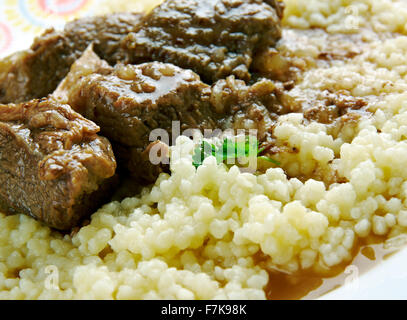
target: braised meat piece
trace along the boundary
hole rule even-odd
[[[91,42],[94,43],[94,49],[97,54],[113,65],[119,60],[123,60],[118,49],[121,39],[135,29],[140,19],[140,14],[126,13],[120,13],[103,16],[79,19],[68,23],[63,31],[48,30],[43,35],[36,39],[29,50],[17,53],[0,62],[0,103],[16,103],[44,97],[53,92],[60,82],[69,71],[71,66],[82,54]]]
[[[52,93],[52,97],[62,103],[68,103],[68,97],[69,93],[76,85],[80,84],[82,78],[95,73],[100,74],[108,74],[112,72],[113,68],[104,60],[100,59],[98,55],[94,52],[92,43],[85,51],[80,58],[73,63],[67,76],[61,81],[56,90]]]
[[[108,140],[97,135],[99,127],[72,110],[68,105],[61,104],[51,99],[42,99],[19,104],[0,105],[0,185],[0,210],[6,213],[24,213],[42,221],[52,227],[62,230],[67,230],[74,226],[83,218],[94,212],[103,202],[109,200],[109,189],[114,186],[112,180],[115,174],[116,164],[111,146]]]
[[[258,139],[262,141],[266,140],[271,135],[275,124],[279,116],[294,111],[288,106],[284,106],[281,102],[283,93],[281,88],[277,87],[274,82],[266,79],[260,80],[252,85],[247,85],[244,81],[236,79],[233,75],[224,80],[220,80],[213,85],[210,98],[211,104],[221,117],[219,121],[219,126],[222,130],[231,129],[237,130],[242,129],[249,130],[253,129],[257,130]]]
[[[184,70],[173,65],[156,62],[137,65],[117,65],[110,74],[92,74],[81,78],[68,94],[69,104],[79,113],[98,124],[102,129],[102,134],[112,142],[117,157],[126,162],[126,166],[136,177],[152,176],[145,166],[140,165],[145,157],[142,154],[150,143],[150,133],[155,129],[164,129],[171,137],[173,126],[173,121],[180,121],[180,131],[190,128],[196,129],[215,128],[216,124],[211,106],[209,102],[210,87],[201,82],[199,76],[189,70]]]
[[[252,63],[254,55],[264,49],[274,46],[281,36],[281,28],[280,21],[283,10],[283,4],[276,0],[167,0],[143,18],[139,30],[128,35],[123,42],[123,50],[126,54],[128,63],[140,63],[152,61],[158,61],[171,63],[186,69],[191,69],[200,75],[203,81],[210,83],[223,79],[230,75],[235,75],[238,79],[250,80],[249,69]]]

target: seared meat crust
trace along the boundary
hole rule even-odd
[[[100,204],[107,200],[106,196],[110,183],[109,179],[115,175],[116,163],[111,146],[107,139],[97,135],[99,127],[72,110],[68,105],[61,104],[51,99],[42,99],[20,104],[0,105],[0,185],[0,209],[7,213],[24,213],[45,222],[49,226],[62,230],[67,230],[74,226],[82,219],[96,210]]]

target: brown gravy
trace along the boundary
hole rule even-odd
[[[399,250],[384,248],[385,237],[369,237],[371,238],[360,240],[355,246],[352,253],[354,257],[352,261],[332,268],[322,275],[314,272],[305,270],[297,274],[285,274],[281,272],[269,271],[269,282],[265,289],[266,293],[267,299],[272,300],[295,300],[302,299],[307,300],[319,298],[325,294],[338,288],[345,284],[346,279],[350,276],[350,272],[345,272],[350,265],[356,266],[359,275],[368,271],[384,260],[390,255]]]

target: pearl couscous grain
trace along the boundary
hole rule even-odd
[[[304,95],[323,90],[345,90],[356,97],[366,97],[371,114],[333,134],[325,124],[305,122],[302,114],[290,114],[279,117],[274,133],[278,142],[299,151],[295,153],[277,155],[282,168],[271,168],[258,175],[240,172],[237,167],[228,168],[217,164],[215,158],[207,158],[198,170],[192,165],[193,141],[181,136],[171,151],[171,175],[162,174],[153,187],[145,189],[139,196],[108,204],[93,215],[89,224],[72,236],[53,231],[25,215],[0,216],[0,299],[266,299],[265,288],[270,279],[266,267],[291,272],[312,268],[315,272],[350,262],[357,240],[373,235],[391,238],[407,233],[407,223],[407,84],[407,2],[399,0],[285,0],[286,7],[284,22],[286,36],[299,35],[301,41],[284,48],[304,70],[293,95]],[[327,48],[327,39],[333,39],[344,48],[352,48],[350,41],[335,35],[343,33],[360,36],[357,45],[363,49],[348,58],[328,61],[314,59]],[[302,34],[300,29],[321,28],[325,37],[316,29],[314,33]],[[331,176],[342,177],[340,181],[322,179]],[[256,263],[260,253],[265,263]]]

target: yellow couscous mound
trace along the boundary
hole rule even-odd
[[[106,205],[93,215],[90,223],[73,236],[63,235],[24,215],[7,216],[0,214],[0,299],[266,299],[265,287],[270,280],[267,267],[294,273],[300,270],[312,270],[317,273],[350,261],[357,240],[373,235],[390,238],[405,234],[407,230],[407,53],[407,2],[400,0],[334,0],[287,0],[284,22],[286,36],[303,35],[284,49],[286,54],[297,59],[304,69],[296,89],[302,94],[326,90],[334,92],[344,90],[356,97],[366,98],[371,116],[362,117],[356,125],[345,126],[333,136],[325,124],[303,122],[303,114],[288,114],[279,118],[274,133],[279,142],[297,149],[298,153],[280,156],[281,168],[271,168],[259,175],[241,173],[237,167],[228,168],[217,164],[215,158],[207,158],[202,166],[197,169],[192,165],[193,141],[181,136],[171,151],[171,175],[162,174],[153,187],[145,189],[139,196]],[[343,60],[311,62],[329,46],[327,39],[334,39],[336,45],[346,49],[355,46],[361,51]],[[322,177],[334,174],[343,178],[343,182],[327,183],[313,176],[317,170]],[[323,28],[324,36],[316,31],[302,34],[299,29],[315,28]],[[358,37],[355,41],[335,36],[343,32]],[[264,263],[257,263],[260,255]]]

